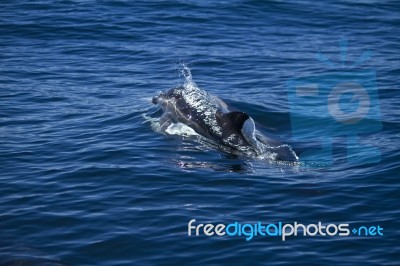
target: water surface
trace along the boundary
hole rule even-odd
[[[0,5],[0,181],[0,230],[1,236],[0,263],[14,262],[26,265],[243,265],[357,265],[394,265],[399,263],[399,126],[399,61],[400,57],[399,6],[395,1],[245,1],[3,1]],[[382,129],[361,133],[362,141],[380,150],[381,161],[373,163],[350,163],[347,154],[347,136],[334,136],[333,141],[333,165],[319,165],[317,160],[301,167],[269,165],[261,160],[233,156],[186,138],[162,135],[152,128],[152,121],[159,113],[151,103],[151,97],[182,82],[180,74],[182,62],[188,65],[198,86],[223,99],[234,108],[248,113],[263,131],[288,141],[299,154],[316,145],[321,136],[330,138],[325,119],[316,117],[314,123],[293,131],[290,108],[302,103],[288,101],[288,81],[306,77],[324,75],[333,71],[375,70],[380,114],[376,118]],[[248,242],[242,237],[187,237],[187,224],[192,218],[202,223],[261,222],[345,223],[370,226],[379,225],[384,228],[384,236],[368,237],[351,235],[347,237],[293,237],[284,242],[277,238],[257,237]],[[354,68],[349,67],[366,51],[372,51],[370,58]],[[347,41],[346,68],[342,66],[341,45]],[[335,64],[333,68],[317,58],[319,51]],[[296,141],[296,137],[307,137],[308,142]]]

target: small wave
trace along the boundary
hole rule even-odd
[[[171,135],[190,136],[199,136],[192,128],[182,123],[173,123],[164,131],[167,133]]]

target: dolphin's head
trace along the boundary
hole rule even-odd
[[[163,111],[167,111],[174,107],[176,105],[176,101],[180,98],[174,89],[172,89],[164,92],[162,92],[158,95],[153,97],[152,99],[152,103],[161,107]]]
[[[159,103],[159,96],[155,96],[152,98],[152,102],[155,106],[156,105]]]
[[[152,103],[159,106],[163,110],[164,114],[168,114],[168,116],[173,117],[175,121],[186,123],[191,119],[192,114],[193,110],[190,107],[185,100],[183,96],[183,91],[181,87],[177,87],[179,88],[174,88],[164,92],[162,92],[157,96],[152,97]]]

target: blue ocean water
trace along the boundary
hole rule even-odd
[[[400,5],[395,1],[267,1],[245,0],[219,1],[2,1],[0,7],[0,265],[241,265],[398,265],[400,261],[399,231],[399,153],[400,123],[399,119]],[[183,64],[188,66],[197,85],[210,93],[217,95],[235,108],[249,114],[258,124],[258,128],[289,143],[300,156],[301,166],[270,165],[261,160],[230,155],[187,138],[163,135],[153,129],[154,121],[161,114],[151,103],[151,97],[182,82],[181,70]],[[193,219],[198,223],[294,223],[315,224],[346,223],[355,226],[379,226],[383,228],[383,236],[299,236],[286,238],[257,236],[248,242],[244,236],[188,236],[188,222]],[[338,134],[333,120],[327,120],[329,110],[292,92],[292,85],[314,82],[322,89],[343,81],[355,80],[372,91],[366,125],[354,123]],[[304,160],[306,153],[324,145],[332,148],[331,153],[314,153],[314,159]],[[354,103],[344,112],[358,110],[357,100],[348,95],[339,101]]]

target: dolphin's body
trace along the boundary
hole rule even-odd
[[[255,124],[252,118],[244,112],[230,112],[227,105],[220,99],[191,84],[191,86],[183,86],[171,89],[158,95],[153,98],[152,102],[159,105],[164,112],[160,119],[161,130],[165,131],[170,125],[178,123],[182,123],[190,127],[198,134],[219,144],[230,148],[238,153],[256,156],[267,154],[274,160],[297,161],[298,158],[291,148],[291,147],[268,138],[255,129]]]

